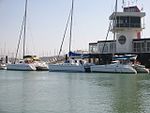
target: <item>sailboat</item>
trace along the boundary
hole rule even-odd
[[[87,64],[88,63],[83,62],[80,58],[80,60],[74,59],[73,60],[70,56],[70,54],[69,55],[69,57],[68,59],[66,54],[66,59],[63,63],[55,64],[50,64],[48,65],[50,73],[52,71],[56,71],[56,72],[60,71],[67,72],[84,72],[90,68]],[[75,0],[72,0],[72,4],[71,9],[68,20],[66,26],[64,35],[62,43],[63,45],[63,43],[65,36],[68,26],[68,25],[70,19],[70,31],[69,46],[69,53],[72,52],[71,51],[71,47],[72,33],[73,17],[74,1]],[[63,46],[61,45],[59,54],[60,54],[62,47]]]
[[[32,59],[28,58],[25,57],[25,50],[26,46],[25,48],[26,40],[26,26],[27,12],[27,5],[28,1],[26,0],[25,3],[25,10],[22,24],[20,34],[17,48],[16,57],[14,63],[10,64],[7,65],[7,70],[11,70],[24,71],[32,71],[36,70],[36,68],[34,64]],[[22,35],[22,31],[24,33],[23,36],[23,60],[19,61],[18,64],[16,61],[18,52],[21,39]]]
[[[95,65],[91,66],[91,72],[98,72],[103,73],[101,72],[108,73],[130,73],[137,74],[137,72],[130,62],[129,63],[129,58],[122,56],[121,57],[119,56],[117,57],[115,57],[115,59],[112,63],[108,64],[100,65]],[[115,9],[113,24],[114,26],[112,27],[115,27],[117,20],[116,13],[117,15],[117,8],[118,0],[116,0]],[[110,31],[111,25],[110,23],[108,31],[106,38],[107,39],[109,31]],[[114,29],[114,39],[115,41],[116,32]],[[103,50],[105,45],[104,43]]]

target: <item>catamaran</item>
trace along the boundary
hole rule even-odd
[[[7,64],[7,70],[11,70],[24,71],[32,71],[36,70],[36,68],[33,62],[32,63],[32,59],[26,58],[25,57],[25,50],[26,46],[25,48],[26,40],[26,26],[27,12],[27,5],[28,1],[26,0],[25,3],[25,10],[22,24],[21,29],[20,36],[19,34],[19,39],[17,47],[16,57],[15,58],[15,62],[11,64]],[[24,30],[23,39],[23,60],[22,60],[18,62],[16,62],[18,52],[20,43],[22,37],[22,33]]]
[[[36,69],[36,68],[32,60],[33,59],[25,58],[23,60],[19,60],[18,64],[17,62],[13,64],[7,64],[7,70],[11,70],[20,71],[35,71]]]
[[[132,65],[132,64],[129,59],[130,59],[129,57],[121,56],[122,57],[118,56],[117,57],[113,57],[114,61],[113,60],[111,64],[99,65],[95,65],[91,66],[91,72],[99,72],[104,73],[102,72],[107,73],[126,73],[137,74],[136,68],[135,70]]]
[[[70,55],[71,51],[71,47],[72,33],[73,16],[74,1],[75,0],[72,0],[72,4],[71,9],[68,20],[66,26],[65,31],[63,36],[63,40],[61,45],[58,57],[59,57],[60,53],[62,49],[62,47],[66,33],[66,32],[68,28],[69,20],[70,22],[70,31],[69,46],[69,56],[68,60],[66,55],[66,59],[65,62],[57,64],[50,64],[48,65],[50,73],[52,71],[57,71],[72,72],[82,72],[89,71],[90,69],[90,65],[81,59],[72,59]]]

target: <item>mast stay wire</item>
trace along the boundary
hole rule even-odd
[[[70,10],[68,18],[66,24],[63,36],[62,41],[58,55],[58,59],[62,51],[62,49],[66,35],[68,28],[71,16],[71,10]]]
[[[16,62],[18,54],[21,41],[23,31],[24,25],[25,16],[24,15],[23,20],[21,26],[21,28],[19,34],[19,38],[17,46],[17,52],[16,50],[14,65]]]
[[[116,0],[115,5],[115,9],[114,18],[116,19],[113,20],[113,24],[115,24],[116,26],[117,20],[117,16],[116,18],[117,12],[118,0]],[[108,39],[109,32],[111,28],[111,22],[110,20],[109,26],[106,37],[106,41],[105,40],[102,50],[102,54],[104,51],[104,47],[105,49],[107,39]],[[115,38],[116,32],[114,31],[113,37],[113,41],[115,41],[115,40],[116,36]]]
[[[106,36],[106,37],[102,50],[102,54],[103,54],[105,46],[106,46],[106,44],[109,34],[111,27],[111,21],[109,24],[108,30]]]

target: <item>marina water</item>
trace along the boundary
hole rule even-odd
[[[0,113],[150,113],[150,75],[146,74],[136,74],[138,75],[130,74],[132,75],[126,74],[117,74],[83,73],[64,73],[42,72],[33,72],[11,71],[7,71],[3,70],[5,71],[0,71]]]

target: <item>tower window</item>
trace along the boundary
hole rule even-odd
[[[117,19],[117,27],[126,27],[139,28],[141,27],[141,18],[139,17],[134,17],[122,16],[118,16]]]

